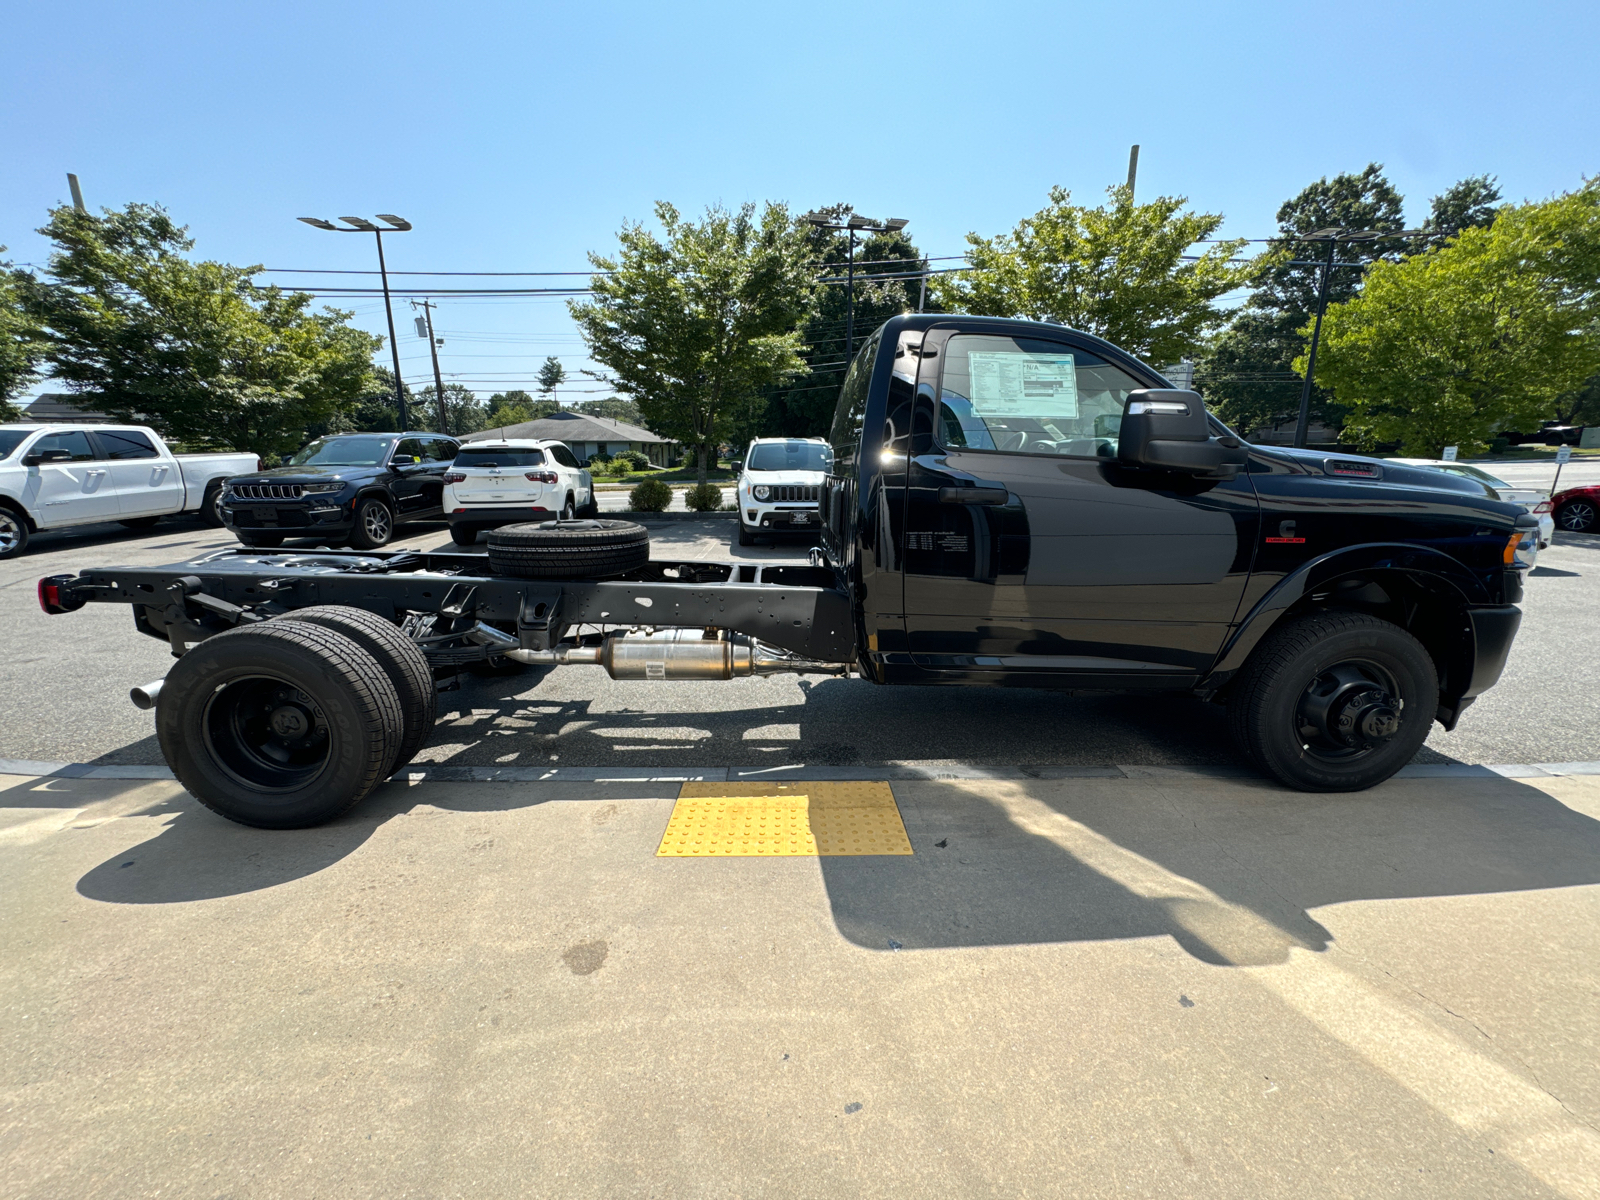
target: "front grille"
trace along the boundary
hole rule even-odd
[[[300,499],[304,496],[303,485],[299,484],[233,484],[230,491],[234,497],[244,500],[271,500]]]
[[[806,502],[815,503],[819,500],[820,492],[820,485],[777,485],[772,487],[771,502]]]

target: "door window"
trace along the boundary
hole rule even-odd
[[[425,461],[447,463],[453,461],[456,456],[458,449],[457,443],[451,440],[443,438],[424,439]]]
[[[106,452],[106,456],[112,460],[122,460],[158,458],[159,453],[146,435],[136,430],[107,430],[102,429],[95,432]]]
[[[65,450],[71,455],[71,461],[94,461],[98,457],[92,446],[86,433],[81,431],[48,434],[38,440],[31,448],[31,453],[40,453],[51,450]]]
[[[425,460],[426,453],[423,440],[418,438],[407,438],[401,440],[395,447],[393,459],[398,459],[409,456],[420,462]]]
[[[1056,342],[991,334],[961,334],[949,338],[940,383],[938,435],[944,448],[1106,458],[1116,456],[1118,429],[1128,394],[1144,386],[1125,372],[1089,352]]]
[[[570,449],[563,444],[558,443],[548,446],[549,452],[558,464],[575,469],[579,469],[580,465]]]
[[[836,459],[850,458],[860,446],[863,425],[880,335],[876,332],[858,352],[850,367],[842,388],[829,437]]]

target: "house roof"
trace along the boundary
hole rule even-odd
[[[110,423],[114,420],[105,413],[82,407],[75,403],[80,397],[67,393],[41,393],[23,411],[25,419],[31,422],[48,423]]]
[[[612,419],[567,411],[548,417],[501,427],[495,427],[465,435],[460,440],[467,442],[490,439],[543,439],[567,442],[615,442],[672,444],[671,439],[664,438],[640,427]]]

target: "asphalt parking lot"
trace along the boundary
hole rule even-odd
[[[886,765],[896,763],[1238,765],[1221,709],[1181,697],[1071,697],[1043,691],[876,687],[860,680],[789,676],[703,683],[612,681],[598,667],[568,667],[486,679],[463,675],[460,689],[441,696],[441,722],[418,761],[443,766],[677,767],[682,766]],[[159,764],[152,717],[127,702],[128,689],[164,675],[171,661],[165,645],[135,633],[127,610],[94,604],[66,617],[45,617],[37,608],[33,586],[42,575],[116,564],[161,564],[234,543],[230,534],[188,521],[173,521],[140,533],[106,525],[39,537],[28,556],[0,562],[0,624],[9,634],[0,669],[0,758],[102,764]],[[1585,682],[1600,677],[1600,536],[1559,534],[1530,577],[1523,624],[1504,678],[1448,733],[1435,725],[1417,761],[1501,764],[1600,760],[1600,693]],[[652,524],[655,555],[715,559],[802,560],[803,544],[732,546],[733,521],[725,518]],[[443,524],[405,526],[397,546],[449,546]]]

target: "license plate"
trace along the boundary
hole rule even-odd
[[[276,523],[278,517],[278,513],[275,507],[257,507],[251,510],[256,520],[263,522]]]
[[[809,512],[796,512],[791,515],[791,524],[809,524],[813,516]]]

